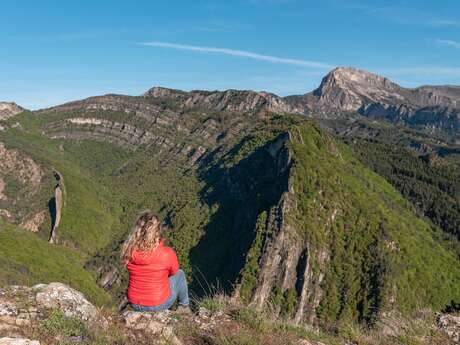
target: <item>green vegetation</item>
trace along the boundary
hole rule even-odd
[[[410,200],[419,213],[425,216],[442,229],[460,239],[460,172],[457,166],[449,163],[442,158],[435,155],[429,155],[419,156],[412,152],[399,146],[365,140],[356,140],[349,144],[364,163],[380,175],[384,177],[406,198]]]
[[[49,182],[41,186],[42,200],[48,195],[48,199],[53,196],[51,173],[51,168],[58,170],[64,178],[64,202],[62,220],[58,233],[58,240],[62,243],[86,253],[93,254],[99,249],[108,244],[119,229],[117,215],[121,209],[112,203],[112,194],[110,188],[98,183],[91,172],[78,164],[83,158],[87,161],[91,161],[93,156],[112,157],[111,164],[116,164],[117,155],[118,151],[107,144],[101,144],[93,142],[88,142],[82,145],[78,143],[69,143],[69,152],[60,150],[60,145],[68,146],[62,142],[54,141],[39,134],[37,129],[26,132],[18,130],[8,131],[2,139],[11,148],[15,148],[34,158],[37,163],[47,168]],[[105,166],[100,162],[93,162],[99,166],[94,167],[103,173]],[[50,236],[46,229],[40,234],[45,238]],[[43,208],[47,210],[47,204],[43,201]],[[73,153],[79,150],[79,154]],[[44,187],[49,188],[47,192]]]
[[[249,301],[252,296],[252,292],[255,287],[257,283],[257,276],[259,269],[259,260],[262,253],[263,245],[263,241],[266,235],[266,230],[267,214],[264,210],[259,216],[257,220],[256,227],[256,233],[254,241],[251,246],[246,257],[246,262],[242,271],[240,281],[240,295],[245,301]]]
[[[61,282],[71,285],[76,289],[83,292],[91,301],[100,305],[105,304],[109,302],[109,295],[95,284],[95,280],[93,276],[83,268],[84,260],[84,256],[80,253],[76,251],[58,246],[51,245],[31,232],[23,230],[0,220],[0,251],[2,254],[0,258],[0,281],[2,285],[15,284],[20,284],[30,286],[40,283]]]
[[[53,336],[76,337],[84,337],[88,336],[88,330],[84,322],[79,319],[75,317],[70,317],[65,315],[62,311],[58,310],[52,310],[48,317],[41,322],[41,326],[45,332]]]
[[[112,136],[107,141],[51,139],[42,132],[48,130],[75,134],[94,131],[94,125],[75,126],[64,121],[64,125],[56,122],[69,117],[94,117],[147,127],[153,124],[131,113],[94,111],[51,112],[37,116],[26,113],[14,119],[22,125],[0,133],[0,140],[9,148],[15,148],[30,156],[43,167],[47,177],[42,183],[36,201],[44,210],[52,194],[53,179],[50,175],[54,168],[63,176],[64,202],[62,222],[58,230],[58,247],[47,244],[49,218],[37,236],[1,222],[0,245],[2,252],[0,278],[2,284],[33,284],[39,282],[62,281],[83,292],[98,304],[106,303],[109,295],[96,285],[96,278],[113,269],[121,276],[111,288],[111,294],[116,297],[125,289],[127,275],[118,258],[119,249],[139,211],[149,208],[164,219],[165,236],[178,253],[182,268],[186,271],[194,292],[199,296],[214,291],[230,291],[235,283],[240,285],[240,295],[245,302],[250,301],[256,286],[265,242],[272,235],[269,230],[269,216],[291,184],[294,190],[293,205],[285,216],[308,252],[311,268],[311,312],[327,325],[367,323],[374,324],[381,313],[394,307],[405,313],[427,306],[440,310],[453,300],[460,301],[460,271],[458,259],[442,240],[440,231],[415,215],[410,204],[398,191],[415,204],[420,201],[419,210],[445,230],[454,234],[457,228],[458,188],[456,171],[432,165],[389,153],[382,148],[356,146],[366,163],[388,179],[390,183],[363,165],[346,146],[299,117],[268,114],[265,119],[252,116],[235,119],[235,114],[223,112],[207,112],[196,110],[182,115],[190,133],[200,132],[205,124],[219,128],[220,135],[203,142],[199,135],[184,138],[171,128],[157,128],[158,132],[174,144],[164,152],[161,144],[123,146]],[[280,283],[271,290],[270,301],[284,319],[293,318],[299,302],[298,284],[282,288]],[[291,137],[289,148],[293,164],[291,169],[280,170],[280,162],[273,158],[272,144],[289,130]],[[187,156],[176,151],[184,144],[204,145],[209,155],[194,167],[187,163]],[[222,307],[208,296],[201,302],[213,311]],[[22,187],[8,182],[8,193],[18,193]],[[250,311],[240,311],[238,322],[252,317]],[[228,134],[244,121],[249,123],[241,132]],[[379,152],[389,156],[377,164]],[[26,191],[21,199],[28,200]],[[250,325],[251,330],[261,326]]]
[[[280,316],[288,319],[294,317],[297,305],[297,300],[298,298],[296,290],[292,288],[290,288],[284,291],[279,287],[275,287],[271,293],[271,302],[280,309]]]
[[[312,257],[314,268],[313,282],[317,280],[320,270],[326,274],[321,287],[325,294],[317,310],[320,318],[327,322],[334,322],[338,320],[356,320],[373,322],[380,310],[394,307],[405,312],[425,306],[429,306],[439,310],[451,300],[460,297],[460,269],[457,258],[436,241],[430,226],[422,220],[415,217],[408,202],[385,180],[362,165],[343,144],[338,143],[312,126],[297,127],[303,137],[292,142],[295,160],[293,171],[297,210],[295,217],[291,220],[311,245],[311,249],[317,253],[326,252],[328,256],[327,262],[320,262],[317,255]]]

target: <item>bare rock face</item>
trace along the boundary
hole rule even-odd
[[[383,77],[361,70],[341,67],[333,70],[322,81],[320,87],[313,93],[319,97],[317,106],[320,108],[336,109],[346,111],[356,111],[368,102],[385,102],[396,100],[403,100],[400,87],[389,80]]]
[[[187,93],[183,91],[161,87],[153,87],[145,93],[144,94],[145,97],[163,98],[167,98],[180,99],[187,95]]]
[[[328,259],[328,252],[311,249],[308,243],[301,237],[300,232],[289,220],[289,215],[295,207],[294,184],[290,174],[285,175],[286,180],[285,188],[280,197],[279,201],[268,210],[267,215],[266,231],[269,235],[264,242],[259,263],[259,271],[257,275],[257,283],[250,298],[250,305],[257,309],[262,309],[269,303],[273,289],[278,286],[283,292],[297,287],[301,291],[293,318],[293,322],[298,323],[306,322],[314,323],[315,311],[319,304],[322,296],[321,284],[324,274],[320,272],[316,280],[313,274],[313,267],[312,262],[316,262],[322,271]],[[292,152],[289,148],[289,143],[297,133],[290,133],[280,136],[266,149],[276,162],[278,176],[282,176],[286,172],[290,172],[292,165]],[[240,294],[237,288],[236,295]]]
[[[15,115],[20,113],[24,111],[24,109],[13,102],[0,102],[0,120],[4,120]]]
[[[322,81],[320,86],[313,93],[317,98],[315,107],[318,109],[329,110],[333,109],[344,111],[360,111],[364,107],[369,108],[371,104],[379,105],[383,108],[387,108],[391,106],[398,107],[404,106],[406,112],[415,111],[421,108],[438,106],[454,108],[460,106],[460,88],[453,86],[425,86],[413,89],[404,88],[384,77],[365,71],[348,67],[339,67],[330,72]]]
[[[316,113],[327,115],[343,116],[343,113],[357,113],[368,117],[383,118],[392,122],[402,122],[410,125],[444,129],[460,129],[460,88],[453,86],[425,86],[413,89],[404,88],[384,77],[365,71],[348,67],[338,67],[324,77],[319,88],[310,93],[296,97],[287,97],[292,103],[305,105],[305,111],[311,110]]]
[[[145,93],[143,97],[148,97],[164,99],[170,99],[181,102],[181,106],[185,108],[201,107],[220,111],[241,112],[251,112],[263,110],[282,113],[285,112],[298,112],[282,98],[270,93],[262,92],[236,90],[216,91],[193,91],[187,92],[158,87],[154,87]]]
[[[444,129],[460,129],[460,87],[452,86],[425,86],[413,89],[404,88],[384,77],[359,69],[348,67],[340,67],[333,70],[323,78],[320,86],[314,91],[301,96],[280,97],[271,93],[263,92],[233,90],[219,91],[193,91],[187,92],[156,87],[144,94],[145,98],[167,100],[175,102],[181,109],[192,108],[202,108],[217,111],[223,111],[247,113],[257,113],[264,111],[279,113],[293,113],[320,116],[342,116],[347,113],[358,114],[370,117],[379,117],[394,122],[402,122],[410,125]]]
[[[17,178],[22,184],[30,184],[32,192],[37,192],[42,176],[42,172],[40,166],[32,160],[32,158],[26,156],[18,152],[20,151],[7,149],[1,141],[0,144],[0,174],[14,174]]]
[[[75,117],[62,116],[44,125],[43,130],[48,136],[55,139],[91,140],[106,141],[133,150],[139,147],[146,147],[168,160],[187,159],[190,165],[196,165],[219,145],[235,136],[247,132],[269,113],[291,113],[320,117],[341,117],[361,115],[416,126],[446,130],[460,129],[460,88],[448,86],[426,86],[414,89],[403,88],[386,78],[364,71],[348,67],[339,67],[330,72],[315,91],[302,95],[281,97],[271,93],[246,90],[204,91],[198,90],[184,91],[160,87],[154,87],[140,96],[106,95],[89,98],[38,111],[37,115],[53,113],[62,114],[73,112]],[[202,121],[206,117],[210,117],[209,111],[218,116]]]
[[[32,232],[38,232],[40,227],[45,219],[46,213],[46,211],[42,211],[35,214],[29,218],[23,221],[20,225],[22,228]]]
[[[447,314],[440,314],[437,319],[437,323],[438,327],[446,333],[452,340],[455,344],[460,344],[460,316],[456,316]]]
[[[39,212],[32,214],[19,214],[13,211],[17,205],[29,205],[34,196],[36,196],[40,188],[43,176],[43,168],[38,164],[29,156],[15,149],[9,149],[0,141],[0,217],[22,224],[22,226],[32,231],[37,231],[45,217],[45,213]],[[10,184],[20,188],[20,192],[12,193],[11,190],[8,194],[8,188]]]

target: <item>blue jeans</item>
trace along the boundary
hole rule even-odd
[[[135,311],[143,312],[144,311],[160,311],[168,309],[172,306],[178,298],[179,305],[187,307],[189,304],[188,288],[186,280],[185,274],[182,270],[178,270],[176,274],[168,278],[170,287],[171,294],[169,298],[162,304],[157,306],[144,306],[135,304],[131,304],[131,305]]]

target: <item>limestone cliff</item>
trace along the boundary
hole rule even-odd
[[[0,102],[0,120],[5,120],[11,117],[24,111],[25,109],[17,105],[16,103],[12,102]]]
[[[443,130],[458,130],[460,126],[460,94],[458,87],[452,86],[425,86],[413,89],[404,88],[384,77],[362,70],[346,67],[340,67],[335,69],[323,78],[320,86],[312,92],[299,97],[286,97],[292,100],[294,104],[308,104],[309,109],[324,116],[338,115],[344,117],[343,113],[355,113],[374,118],[383,118],[392,122],[399,122],[414,126],[431,127]]]
[[[277,202],[265,210],[267,217],[262,217],[261,236],[254,239],[253,248],[248,253],[246,264],[240,276],[238,295],[248,298],[253,307],[261,309],[272,303],[279,306],[278,312],[293,319],[297,323],[305,322],[313,324],[350,317],[367,322],[372,322],[391,310],[420,303],[419,295],[399,286],[403,286],[405,266],[418,267],[416,252],[422,251],[434,260],[456,261],[451,252],[441,258],[439,250],[429,247],[430,227],[409,216],[408,206],[397,193],[390,192],[385,181],[371,174],[351,157],[349,152],[338,143],[310,127],[292,127],[283,140],[275,156],[281,171],[288,171],[279,177],[287,179],[286,186]],[[413,284],[418,284],[422,290],[428,278],[422,276],[435,274],[437,264],[428,268],[426,260]],[[446,297],[452,292],[440,281],[437,290],[444,289]],[[412,247],[414,241],[418,243],[416,247]],[[254,281],[251,274],[257,277]]]

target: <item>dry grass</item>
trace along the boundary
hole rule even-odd
[[[436,314],[430,310],[422,310],[407,318],[397,314],[384,315],[371,329],[354,324],[343,324],[333,330],[326,332],[304,325],[296,325],[288,320],[281,320],[271,308],[266,311],[258,311],[242,304],[220,293],[212,298],[208,297],[195,302],[197,308],[207,308],[207,314],[191,315],[174,315],[180,321],[174,324],[174,332],[184,345],[289,345],[308,344],[341,345],[345,344],[366,345],[445,345],[450,344],[448,337],[435,326]],[[62,313],[50,313],[48,318],[32,327],[24,328],[23,335],[32,339],[39,339],[42,345],[63,345],[72,343],[102,345],[155,345],[169,345],[168,340],[156,338],[142,333],[134,337],[125,329],[123,321],[119,314],[110,310],[101,310],[103,314],[109,322],[109,327],[105,329],[84,325],[77,320],[65,317]]]

